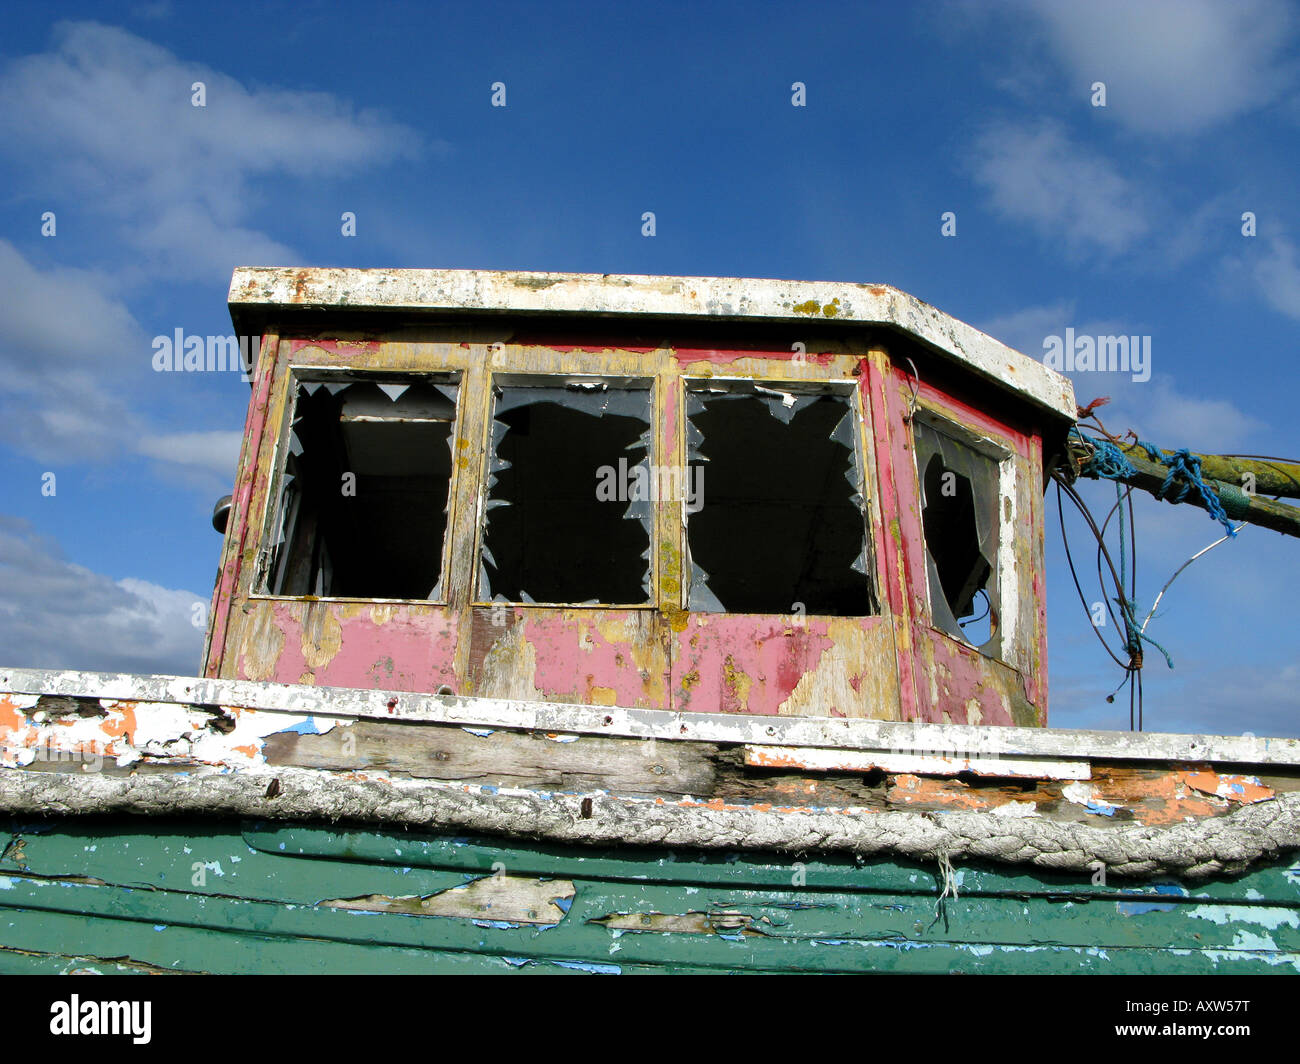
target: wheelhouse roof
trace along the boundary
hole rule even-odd
[[[239,334],[258,334],[289,310],[334,316],[385,313],[407,317],[517,315],[534,317],[753,322],[813,322],[837,326],[877,326],[907,334],[942,356],[1056,419],[1075,421],[1076,409],[1072,383],[1061,374],[909,294],[886,285],[765,279],[557,273],[478,270],[243,267],[234,270],[229,295],[231,318]]]

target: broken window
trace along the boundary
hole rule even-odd
[[[442,569],[452,463],[451,448],[457,391],[453,381],[386,377],[381,380],[300,381],[296,389],[266,590],[283,595],[425,600],[442,598]]]
[[[646,382],[572,379],[557,386],[507,385],[496,387],[478,594],[481,600],[577,604],[641,604],[650,600],[650,554],[653,502],[646,465],[650,451],[651,393]]]
[[[871,576],[852,394],[822,391],[798,393],[748,382],[710,382],[691,387],[688,393],[688,451],[692,485],[699,485],[694,507],[688,507],[687,528],[691,570],[689,608],[694,611],[769,614],[856,616],[879,612]]]
[[[1000,462],[928,423],[914,421],[915,452],[919,477],[931,616],[936,627],[990,655],[996,655],[998,622],[1001,607],[998,582]]]

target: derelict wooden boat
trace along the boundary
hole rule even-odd
[[[1063,459],[1075,409],[1069,381],[916,300],[878,285],[456,271],[237,270],[230,295],[237,332],[262,338],[200,677],[164,677],[0,668],[0,970],[31,972],[722,972],[735,971],[1294,972],[1300,965],[1300,743],[1291,740],[1048,729],[1042,550],[1045,472]]]

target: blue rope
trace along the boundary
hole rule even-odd
[[[1186,449],[1180,449],[1167,456],[1153,445],[1139,439],[1136,444],[1145,449],[1151,459],[1168,467],[1169,471],[1159,492],[1159,497],[1165,498],[1179,476],[1183,480],[1177,484],[1177,494],[1172,497],[1171,502],[1182,502],[1193,487],[1202,499],[1209,514],[1223,525],[1230,537],[1235,537],[1237,533],[1217,496],[1206,487],[1201,476],[1201,460]]]
[[[1098,477],[1115,480],[1125,479],[1134,476],[1136,471],[1122,451],[1108,440],[1086,437],[1079,433],[1079,438],[1092,447],[1093,451],[1088,463],[1089,471]]]

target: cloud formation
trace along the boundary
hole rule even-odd
[[[1091,0],[1087,3],[1062,3],[1057,0],[1025,0],[1024,6],[1039,20],[1050,48],[1077,86],[1081,99],[1095,81],[1107,86],[1107,113],[1136,133],[1166,137],[1198,134],[1278,100],[1296,81],[1296,67],[1285,57],[1298,29],[1295,8],[1278,0],[1145,0]]]
[[[200,663],[205,628],[194,624],[196,617],[206,620],[207,600],[189,591],[165,588],[143,580],[127,579],[116,581],[68,561],[53,540],[36,533],[27,521],[0,514],[0,585],[5,589],[0,601],[0,642],[4,664],[13,666],[195,675]]]
[[[11,153],[36,160],[45,185],[116,221],[121,237],[157,275],[222,282],[234,266],[251,262],[291,262],[295,254],[285,245],[243,225],[257,203],[253,186],[259,177],[339,177],[419,152],[423,139],[414,131],[324,93],[245,88],[239,81],[202,64],[192,63],[122,29],[91,22],[63,22],[55,26],[53,50],[15,60],[0,76],[0,138]],[[203,82],[205,107],[192,106],[193,84]]]
[[[1072,140],[1058,122],[1045,120],[1030,125],[998,124],[985,129],[974,141],[969,164],[973,178],[987,193],[994,211],[1005,219],[1032,227],[1043,240],[1060,242],[1068,256],[1076,258],[1092,255],[1111,258],[1124,252],[1148,232],[1150,211],[1144,208],[1144,194],[1105,157]]]

